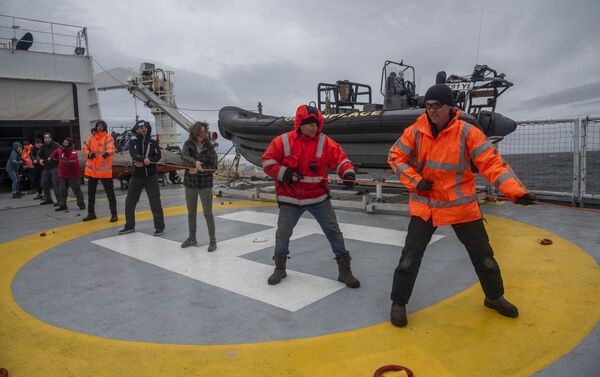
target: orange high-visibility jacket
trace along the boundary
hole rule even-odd
[[[86,157],[85,176],[96,178],[112,178],[112,157],[115,152],[115,150],[112,136],[105,131],[103,132],[96,132],[89,136],[83,146],[84,156]],[[108,157],[104,159],[103,154],[106,152],[110,153]],[[95,154],[93,158],[88,157],[91,152]]]
[[[29,168],[33,167],[33,162],[30,156],[31,151],[34,145],[30,144],[22,150],[22,157],[25,162],[25,167]]]
[[[497,150],[487,139],[481,130],[461,118],[461,110],[454,109],[456,113],[448,125],[434,139],[426,113],[422,115],[410,126],[406,129],[396,143],[391,147],[387,161],[399,179],[410,191],[409,203],[410,215],[419,217],[426,221],[432,218],[433,226],[439,226],[474,221],[482,217],[479,207],[475,187],[476,174],[472,171],[471,162],[478,169],[480,174],[513,201],[528,192],[507,163],[503,161]],[[416,187],[419,181],[424,178],[433,181],[433,189],[429,191],[417,191]]]

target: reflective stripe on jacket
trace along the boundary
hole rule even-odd
[[[103,132],[96,132],[89,136],[83,146],[84,155],[86,159],[85,172],[84,171],[85,176],[97,178],[112,178],[112,157],[115,152],[115,150],[112,136],[105,131]],[[109,157],[104,159],[103,155],[105,152],[109,152]],[[92,151],[95,155],[91,160],[88,156]]]
[[[476,220],[482,217],[479,207],[475,187],[476,174],[471,170],[471,161],[478,170],[480,174],[500,190],[506,196],[513,201],[528,192],[508,164],[502,159],[497,150],[477,127],[462,119],[460,110],[454,109],[456,113],[448,125],[434,139],[426,113],[422,115],[408,128],[390,149],[388,163],[401,182],[410,190],[409,205],[411,216],[418,216],[426,221],[432,217],[434,226],[448,225]],[[424,178],[433,181],[433,189],[429,191],[417,191],[416,187],[419,181]]]

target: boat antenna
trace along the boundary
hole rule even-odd
[[[479,64],[478,63],[479,54],[480,50],[480,43],[481,37],[482,25],[484,9],[484,5],[482,5],[481,8],[480,25],[478,39],[477,46],[476,61],[475,65]]]

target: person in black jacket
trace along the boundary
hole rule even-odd
[[[209,245],[207,251],[211,252],[216,250],[217,246],[215,234],[215,226],[214,217],[212,211],[212,203],[213,195],[212,191],[214,171],[217,169],[218,161],[216,152],[209,138],[208,128],[208,124],[203,122],[197,122],[190,127],[189,134],[189,138],[184,144],[180,155],[183,161],[194,166],[194,168],[186,170],[184,178],[185,196],[188,212],[189,237],[181,245],[182,248],[198,245],[196,238],[196,221],[198,197],[200,197],[204,216],[206,220],[209,234]]]
[[[30,152],[29,158],[32,160],[33,168],[28,170],[32,170],[32,176],[31,180],[32,182],[32,186],[37,192],[37,196],[33,199],[38,200],[43,199],[42,190],[41,179],[43,174],[44,166],[40,165],[39,154],[43,144],[41,138],[36,138],[34,141],[34,145]]]
[[[164,217],[160,197],[160,192],[157,174],[157,167],[156,163],[161,159],[161,152],[157,141],[151,139],[151,127],[149,123],[144,121],[137,122],[137,134],[132,137],[129,150],[134,166],[134,171],[130,180],[127,194],[125,202],[125,211],[126,223],[123,229],[119,231],[119,235],[135,232],[135,208],[140,198],[141,192],[145,186],[153,217],[155,230],[154,235],[159,237],[163,234],[165,227]]]
[[[59,207],[60,196],[59,191],[58,162],[58,159],[49,157],[55,149],[60,148],[60,145],[52,139],[52,135],[46,132],[43,136],[44,143],[40,149],[38,154],[38,158],[40,165],[44,166],[41,183],[44,193],[44,200],[40,203],[41,205],[54,204]],[[56,198],[56,202],[53,202],[51,194],[51,187],[53,190]]]

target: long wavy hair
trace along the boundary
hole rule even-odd
[[[108,132],[108,127],[106,122],[102,120],[101,120],[97,122],[96,122],[94,127],[94,131],[96,131],[98,125],[102,125],[104,129],[104,131]]]
[[[207,122],[202,122],[198,121],[200,122],[195,122],[189,129],[189,134],[191,139],[197,142],[200,131],[203,127],[204,128],[208,134],[209,126]]]

